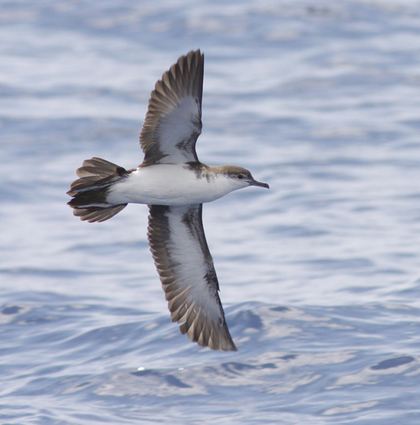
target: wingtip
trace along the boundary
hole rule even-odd
[[[204,53],[202,52],[200,48],[193,50],[191,50],[187,53],[186,54],[181,56],[178,60],[180,60],[184,58],[189,58],[193,56],[196,56],[204,60]]]
[[[230,340],[219,341],[220,343],[216,345],[208,342],[204,342],[193,340],[192,341],[198,344],[200,347],[210,349],[215,351],[232,352],[238,351],[238,349],[232,339],[228,339]]]
[[[200,347],[206,348],[217,351],[224,351],[226,352],[231,351],[233,352],[238,350],[231,336],[228,328],[226,323],[223,328],[216,331],[215,329],[210,330],[209,334],[205,328],[196,327],[195,323],[191,323],[183,322],[179,327],[182,334],[186,334],[189,339],[193,342],[197,343]]]
[[[238,351],[238,349],[233,341],[234,340],[230,340],[228,345],[224,346],[219,350],[224,351],[228,352],[229,351],[234,352]]]

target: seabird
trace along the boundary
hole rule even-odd
[[[256,181],[248,170],[237,166],[208,166],[199,161],[195,147],[202,128],[202,103],[204,56],[199,49],[180,57],[156,84],[151,94],[143,127],[140,136],[140,144],[144,154],[144,161],[135,169],[128,170],[111,162],[95,157],[84,161],[76,173],[79,178],[72,183],[68,193],[72,198],[68,203],[73,209],[74,215],[87,222],[102,222],[114,216],[129,203],[147,204],[149,208],[148,241],[165,294],[172,320],[179,323],[181,332],[200,345],[217,350],[236,350],[226,322],[219,294],[219,285],[212,258],[205,237],[202,220],[202,204],[219,198],[235,190],[250,186],[269,188],[268,184]]]

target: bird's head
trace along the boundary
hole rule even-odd
[[[238,189],[243,188],[249,186],[254,186],[261,187],[269,189],[269,185],[266,183],[260,182],[254,179],[250,171],[244,168],[236,166],[227,165],[227,166],[220,167],[220,171],[229,179],[234,189]]]

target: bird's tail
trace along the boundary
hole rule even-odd
[[[77,169],[76,173],[79,178],[72,183],[70,189],[67,194],[73,197],[68,203],[73,209],[73,214],[81,219],[90,222],[101,222],[107,220],[115,215],[123,209],[127,204],[111,204],[107,202],[107,196],[109,188],[116,182],[126,177],[131,172],[119,166],[103,159],[95,157],[84,161],[81,167]]]

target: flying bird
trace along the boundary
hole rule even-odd
[[[268,184],[256,181],[247,169],[236,166],[208,166],[199,161],[195,147],[202,128],[202,104],[204,56],[199,49],[182,56],[162,75],[151,94],[143,127],[140,136],[140,144],[144,154],[144,160],[137,168],[128,170],[111,162],[95,157],[84,161],[76,173],[79,178],[72,183],[68,193],[72,198],[68,203],[73,209],[74,215],[87,222],[102,222],[111,218],[119,212],[129,203],[147,204],[149,209],[148,238],[151,251],[165,294],[172,320],[179,323],[181,332],[200,345],[217,350],[237,350],[228,329],[219,295],[219,285],[211,254],[207,244],[202,221],[202,204],[215,200],[233,191],[250,186],[269,188]]]

